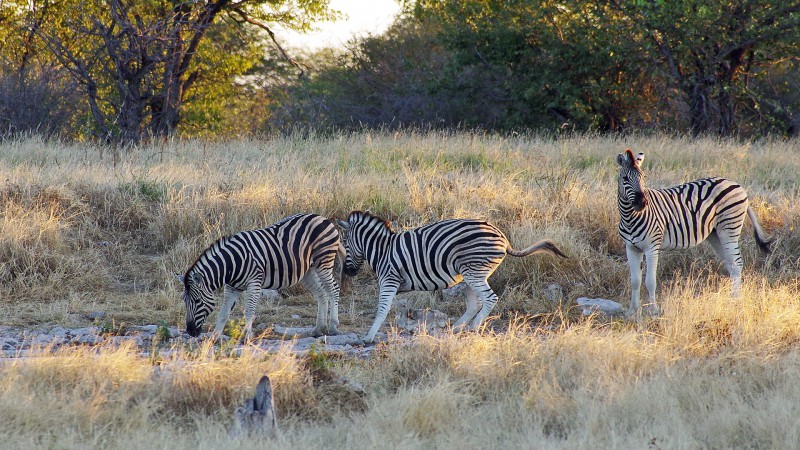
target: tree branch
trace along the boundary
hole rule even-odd
[[[258,27],[267,32],[273,43],[283,56],[289,63],[300,71],[298,78],[302,78],[305,73],[305,69],[295,60],[288,55],[288,54],[278,42],[274,33],[267,25],[252,18],[244,11],[239,8],[234,8],[233,12],[237,13],[242,19],[244,21]]]

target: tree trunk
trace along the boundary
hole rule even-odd
[[[695,137],[707,133],[711,126],[711,112],[708,88],[701,82],[697,82],[690,85],[685,91],[689,97],[690,119],[691,136]]]

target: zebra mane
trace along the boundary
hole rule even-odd
[[[189,286],[189,282],[190,278],[189,275],[195,268],[203,257],[208,254],[210,250],[216,247],[224,246],[231,237],[233,235],[226,235],[216,240],[203,251],[200,254],[194,262],[189,267],[184,276],[184,288],[188,290]]]
[[[358,216],[363,217],[377,221],[382,222],[389,231],[392,232],[394,231],[391,228],[391,222],[368,211],[363,211],[357,210],[359,211],[354,211],[350,213],[350,217],[354,216]]]

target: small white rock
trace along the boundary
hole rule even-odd
[[[578,306],[582,308],[582,314],[587,315],[598,312],[608,316],[616,316],[624,314],[624,307],[619,303],[611,300],[603,299],[590,299],[585,297],[581,297],[576,300]]]

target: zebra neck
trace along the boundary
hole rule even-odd
[[[380,266],[382,260],[389,254],[393,234],[378,234],[368,243],[366,254],[367,259],[373,269],[373,270]]]
[[[618,195],[618,209],[620,214],[621,222],[627,223],[638,222],[644,216],[648,215],[651,195],[650,194],[650,189],[644,189],[643,194],[647,202],[645,208],[640,211],[636,211],[633,206],[633,204],[623,197]]]

